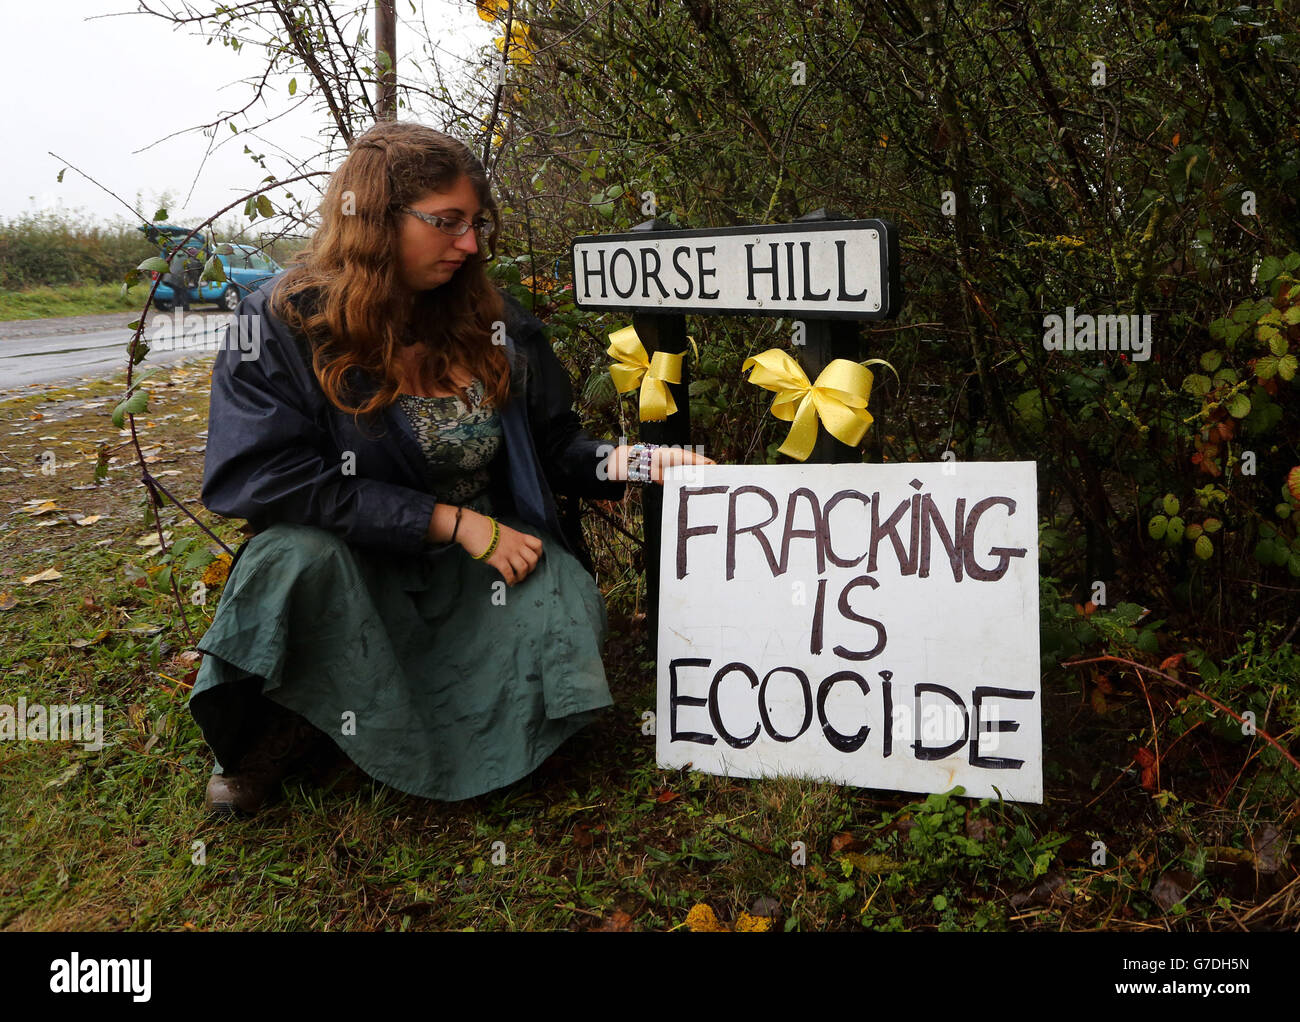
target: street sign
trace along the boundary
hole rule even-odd
[[[702,230],[650,231],[576,238],[572,243],[575,302],[579,308],[634,310],[659,314],[741,314],[823,319],[882,319],[896,314],[900,296],[897,274],[897,241],[891,224],[881,220],[836,220]]]

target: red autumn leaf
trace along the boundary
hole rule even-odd
[[[575,847],[584,848],[592,847],[593,841],[589,828],[586,824],[580,823],[575,826],[573,833],[573,839]]]
[[[850,832],[844,832],[832,838],[831,845],[831,850],[834,855],[844,851],[852,851],[861,849],[866,846],[856,838]]]
[[[1286,483],[1287,489],[1294,500],[1300,503],[1300,466],[1295,466],[1289,472],[1287,476]]]
[[[1140,780],[1140,784],[1143,789],[1149,792],[1154,792],[1156,783],[1154,766],[1145,768],[1141,771]]]
[[[681,797],[680,793],[675,792],[665,788],[659,791],[656,798],[657,804],[666,804],[676,799]]]
[[[616,910],[603,920],[601,924],[591,928],[589,932],[632,932],[633,928],[631,915],[620,910]]]
[[[1095,679],[1095,683],[1100,690],[1107,695],[1112,694],[1114,690],[1107,675],[1099,673]]]
[[[1144,747],[1139,747],[1134,754],[1134,759],[1142,768],[1148,768],[1154,765],[1155,761],[1155,756],[1150,750]]]
[[[1170,674],[1175,671],[1184,659],[1184,654],[1180,653],[1167,658],[1160,664],[1160,670]]]

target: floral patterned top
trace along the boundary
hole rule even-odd
[[[484,390],[483,382],[475,377],[468,388],[469,406],[459,396],[431,397],[402,394],[398,400],[427,459],[434,490],[440,502],[466,506],[484,513],[491,513],[495,474],[503,451],[503,433],[500,416],[494,407],[482,405]]]

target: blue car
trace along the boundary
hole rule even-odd
[[[253,246],[230,243],[218,243],[196,236],[186,244],[188,293],[190,304],[210,303],[234,312],[240,300],[283,269],[279,264]],[[140,228],[150,240],[159,245],[161,257],[170,260],[179,241],[190,233],[188,229],[166,225],[148,225],[148,229]],[[159,283],[154,293],[154,305],[161,311],[168,311],[175,306],[174,290],[165,280]],[[202,267],[211,254],[215,254],[224,269],[226,281],[199,280]],[[151,273],[153,280],[160,274]]]

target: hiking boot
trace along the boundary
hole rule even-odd
[[[275,705],[260,737],[229,773],[221,774],[214,772],[207,783],[204,803],[210,812],[222,814],[242,813],[252,815],[279,795],[283,779],[313,758],[330,739],[301,717]]]

